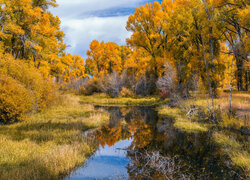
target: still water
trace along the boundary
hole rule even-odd
[[[119,179],[203,179],[213,180],[217,179],[221,180],[226,179],[244,179],[237,170],[233,168],[229,159],[222,154],[221,149],[214,144],[210,138],[212,132],[204,133],[185,133],[173,127],[174,120],[170,117],[160,117],[154,107],[133,107],[129,108],[117,107],[105,107],[110,114],[110,118],[109,122],[97,130],[86,133],[87,138],[95,140],[98,144],[99,148],[92,157],[79,168],[70,174],[66,179],[75,180],[89,180],[96,179],[100,180]]]

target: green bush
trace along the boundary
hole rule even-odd
[[[22,120],[24,119],[25,115],[33,109],[34,99],[31,95],[32,92],[28,90],[21,84],[16,80],[10,77],[0,75],[0,122],[4,122],[4,123],[17,121]]]

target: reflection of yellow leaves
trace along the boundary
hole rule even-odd
[[[132,108],[130,108],[124,107],[126,108],[122,108],[120,109],[122,116],[124,116],[130,112]]]
[[[110,128],[109,129],[108,124],[107,124],[105,125],[98,131],[97,130],[95,134],[94,135],[94,136],[97,142],[99,142],[102,147],[104,147],[106,145],[111,146],[113,145],[121,139],[121,136],[122,128],[123,127],[119,126],[116,128]]]

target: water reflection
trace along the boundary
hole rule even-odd
[[[128,177],[126,165],[130,163],[131,162],[127,155],[126,151],[122,149],[126,149],[131,144],[131,140],[124,140],[118,142],[112,146],[105,145],[105,146],[100,148],[94,155],[94,156],[87,161],[84,165],[85,166],[81,167],[71,174],[70,178],[68,179],[78,180],[87,179],[85,180],[92,179],[126,179],[130,178]]]
[[[92,158],[81,168],[71,174],[70,179],[214,179],[241,179],[237,172],[233,170],[228,159],[222,155],[220,148],[214,145],[210,139],[212,132],[204,133],[187,133],[179,131],[173,127],[173,119],[170,117],[158,117],[158,113],[154,108],[146,107],[123,108],[117,107],[108,107],[107,109],[110,113],[110,121],[99,129],[95,131],[88,133],[88,138],[93,138],[99,143],[100,148]]]

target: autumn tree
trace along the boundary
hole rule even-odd
[[[64,51],[66,46],[63,42],[64,33],[60,29],[60,19],[52,15],[48,10],[49,7],[57,7],[56,0],[2,0],[0,10],[0,25],[1,29],[0,36],[0,40],[2,44],[4,49],[4,53],[11,53],[15,59],[23,59],[27,60],[47,76],[51,74],[51,69],[60,61],[60,57],[65,55]]]
[[[50,6],[54,7],[58,7],[57,6],[56,0],[32,0],[32,5],[35,7],[39,7],[43,9],[43,10],[47,10]]]
[[[117,71],[115,72],[120,73],[122,72],[122,64],[125,64],[122,62],[121,47],[116,44],[117,43],[110,42],[106,43],[102,41],[101,43],[95,40],[91,42],[90,46],[90,50],[87,51],[88,58],[87,58],[85,66],[86,66],[86,72],[91,75],[94,76],[99,76],[107,74],[112,74],[113,71]],[[125,57],[123,57],[123,61],[125,60]]]
[[[218,7],[220,11],[220,15],[219,17],[224,29],[221,30],[224,36],[225,40],[229,45],[232,53],[236,60],[237,69],[236,73],[238,90],[242,91],[243,90],[248,90],[249,82],[249,57],[248,59],[249,53],[249,31],[250,27],[249,22],[250,11],[249,10],[250,2],[246,0],[230,0],[228,1],[222,0],[218,2],[215,2]]]
[[[57,58],[55,62],[54,60],[53,66],[51,67],[52,75],[57,78],[56,79],[57,82],[68,82],[74,80],[74,79],[83,78],[87,76],[85,73],[84,59],[83,59],[78,55],[76,55],[72,56],[71,54],[67,54],[67,55],[60,57]]]
[[[162,32],[162,27],[163,13],[160,2],[155,1],[153,4],[149,3],[146,4],[146,5],[136,9],[134,14],[129,16],[129,17],[126,28],[133,33],[131,37],[132,38],[127,39],[127,43],[132,46],[134,47],[141,48],[148,53],[148,54],[151,59],[150,58],[150,63],[149,70],[151,70],[155,75],[157,78],[159,75],[159,71],[161,68],[163,64],[159,61],[159,57],[162,57],[162,54],[164,42],[165,38]]]
[[[133,32],[131,38],[127,40],[128,44],[140,50],[144,50],[148,55],[150,59],[147,65],[150,69],[155,75],[157,77],[162,75],[164,71],[164,63],[167,61],[173,64],[177,72],[178,91],[184,96],[188,95],[188,87],[189,81],[192,77],[192,69],[190,61],[191,61],[190,45],[191,41],[188,37],[189,35],[190,26],[192,25],[192,19],[190,19],[190,13],[184,8],[178,4],[183,1],[178,1],[164,0],[160,5],[157,1],[153,4],[147,4],[136,9],[135,14],[130,16],[127,23],[127,29]]]

